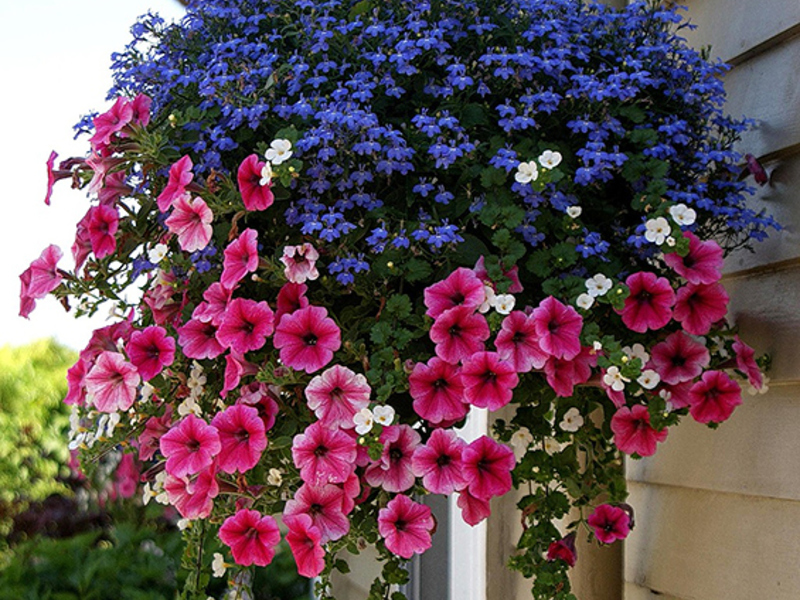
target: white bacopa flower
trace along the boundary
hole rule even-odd
[[[585,293],[581,293],[576,300],[576,304],[580,309],[588,310],[594,303],[594,298],[589,294]]]
[[[373,428],[374,422],[374,416],[372,412],[369,408],[363,408],[354,415],[353,420],[356,426],[355,429],[359,435],[363,435],[369,432]]]
[[[484,288],[485,296],[484,302],[479,306],[478,311],[481,313],[485,313],[495,306],[496,299],[496,295],[494,290],[491,285],[484,284]]]
[[[274,165],[278,165],[289,159],[292,155],[292,145],[290,141],[286,139],[277,139],[271,142],[270,148],[266,151],[265,156],[266,160],[270,162]]]
[[[164,259],[168,252],[168,246],[162,243],[157,243],[153,248],[148,251],[148,260],[150,263],[157,264],[161,262]]]
[[[186,530],[186,529],[191,527],[191,520],[190,520],[186,518],[182,518],[178,520],[176,524],[179,530],[182,531]]]
[[[668,247],[675,247],[676,243],[677,243],[674,237],[670,235],[669,237],[668,235],[665,241]]]
[[[632,347],[626,346],[621,349],[630,360],[637,358],[641,360],[642,364],[646,364],[650,360],[650,356],[643,345],[639,343],[635,343]]]
[[[645,369],[640,375],[637,379],[637,382],[644,388],[648,390],[653,389],[660,383],[660,377],[658,373],[654,370],[650,369]]]
[[[391,425],[394,419],[395,415],[395,410],[391,406],[387,405],[380,406],[376,406],[373,412],[374,421],[385,426]]]
[[[224,576],[227,569],[227,565],[224,561],[224,556],[220,553],[217,552],[213,554],[212,567],[213,577],[220,578]]]
[[[575,219],[581,216],[582,212],[582,207],[575,205],[576,206],[571,206],[566,209],[566,213],[570,218]]]
[[[534,160],[529,162],[522,162],[518,165],[515,177],[516,181],[523,184],[532,182],[537,180],[538,176],[538,168]]]
[[[584,282],[589,295],[596,298],[605,295],[613,286],[613,281],[603,274],[598,273]]]
[[[538,160],[541,166],[548,169],[554,169],[562,162],[562,155],[558,151],[546,150],[539,156]]]
[[[272,180],[273,174],[271,163],[267,161],[261,171],[261,177],[259,183],[261,187],[270,185]]]
[[[646,240],[657,245],[663,245],[667,236],[671,234],[671,229],[667,220],[663,217],[659,217],[657,218],[648,220],[645,225],[646,227],[646,231],[644,236]]]
[[[496,296],[494,307],[497,312],[502,315],[508,315],[513,309],[515,305],[515,299],[513,295],[509,294],[501,294]]]
[[[630,379],[622,375],[618,367],[612,366],[607,369],[603,379],[604,383],[614,391],[618,392],[624,390],[626,383],[630,382]]]
[[[602,350],[603,346],[601,342],[599,341],[594,341],[592,345],[592,348],[594,352],[598,352]]]
[[[548,455],[552,455],[556,453],[561,451],[562,445],[554,438],[550,437],[546,437],[543,442],[543,448]]]
[[[202,409],[198,403],[193,395],[185,399],[178,407],[177,411],[180,416],[184,417],[190,414],[194,414],[195,416],[202,417]]]
[[[268,484],[276,487],[282,485],[282,476],[280,470],[276,468],[271,468],[268,473],[267,480]]]
[[[681,203],[674,206],[670,207],[669,212],[673,220],[680,226],[688,226],[695,223],[697,215],[695,210]]]
[[[143,382],[140,392],[140,399],[142,402],[146,402],[151,399],[156,389],[148,382]]]
[[[573,407],[568,410],[564,415],[561,422],[560,421],[559,426],[563,431],[570,432],[575,432],[583,426],[584,420],[577,408]]]
[[[513,433],[510,439],[510,444],[512,447],[517,458],[519,459],[527,450],[534,438],[528,429],[523,427]]]

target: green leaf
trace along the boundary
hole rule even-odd
[[[406,279],[410,282],[414,282],[426,279],[432,272],[432,267],[428,262],[417,258],[413,258],[407,262],[405,266],[406,274]]]
[[[387,301],[385,307],[385,311],[392,316],[399,319],[404,319],[410,315],[412,311],[412,304],[410,299],[406,294],[401,294],[390,297]]]

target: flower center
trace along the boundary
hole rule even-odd
[[[308,346],[316,346],[318,339],[318,338],[315,334],[311,333],[309,333],[302,338],[304,343]]]
[[[324,445],[320,445],[314,449],[314,455],[317,457],[324,457],[328,453],[328,449]]]
[[[451,458],[449,455],[443,454],[438,457],[436,463],[439,467],[444,467],[448,466],[451,462]]]

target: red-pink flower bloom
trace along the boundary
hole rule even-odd
[[[672,408],[677,409],[689,406],[690,402],[689,392],[693,384],[693,381],[686,381],[678,384],[661,386],[660,391],[664,392],[667,399]]]
[[[457,500],[457,506],[461,509],[462,519],[469,525],[474,526],[490,516],[491,512],[489,500],[478,498],[469,493],[469,489],[464,489],[459,492]]]
[[[84,406],[86,398],[85,377],[89,369],[90,363],[81,357],[73,366],[69,368],[66,375],[68,386],[68,391],[64,401],[65,404],[72,405]]]
[[[453,364],[465,359],[477,352],[484,350],[484,342],[490,337],[490,332],[485,316],[474,312],[474,308],[463,306],[457,306],[441,313],[431,327],[429,334],[432,341],[436,344],[435,351],[438,357]]]
[[[595,536],[602,543],[610,544],[617,540],[622,540],[628,536],[630,529],[630,515],[623,509],[619,507],[607,504],[603,504],[595,508],[587,520],[588,525],[594,529]]]
[[[264,210],[271,206],[274,200],[274,196],[271,187],[271,182],[265,182],[262,186],[262,171],[267,163],[259,162],[257,154],[251,154],[240,164],[237,174],[237,180],[239,188],[245,207],[248,211]]]
[[[710,355],[706,347],[679,330],[669,335],[665,340],[654,346],[651,350],[651,360],[647,366],[656,371],[664,383],[672,385],[691,380],[700,375],[705,367],[709,365]]]
[[[523,373],[542,368],[548,358],[548,354],[541,349],[536,331],[535,323],[532,317],[521,311],[512,311],[503,321],[495,340],[498,357],[511,362],[518,373]]]
[[[308,289],[305,284],[299,284],[288,282],[282,286],[278,293],[276,301],[277,309],[276,307],[275,318],[276,323],[280,323],[281,318],[284,314],[288,314],[305,307],[309,305],[309,300],[305,295]]]
[[[45,199],[45,204],[49,206],[52,194],[54,183],[59,180],[71,177],[73,172],[70,170],[58,170],[54,169],[56,159],[59,155],[54,151],[51,152],[46,162],[47,172],[47,187]]]
[[[216,458],[216,462],[220,470],[229,473],[239,472],[243,473],[253,468],[258,462],[267,445],[266,429],[257,408],[243,404],[236,404],[215,415],[210,424],[217,429],[220,442],[220,451]]]
[[[391,500],[384,508],[379,511],[378,520],[378,529],[385,542],[386,548],[392,553],[407,559],[414,555],[423,553],[432,546],[431,536],[435,526],[435,521],[428,506],[415,502],[405,495],[401,494]]]
[[[35,309],[36,303],[36,299],[28,293],[28,289],[31,279],[31,268],[29,267],[19,275],[20,283],[20,308],[19,315],[28,319],[29,314]]]
[[[371,390],[365,376],[340,365],[335,365],[312,379],[305,388],[305,393],[309,408],[315,413],[320,423],[329,428],[337,428],[350,429],[356,427],[352,417],[360,410],[368,406]]]
[[[350,522],[344,511],[343,505],[345,497],[345,493],[342,488],[334,484],[327,484],[320,486],[314,486],[304,483],[297,491],[293,499],[287,501],[283,514],[286,517],[302,514],[306,514],[311,517],[314,526],[318,528],[321,534],[321,543],[339,539],[348,533],[350,526]]]
[[[709,285],[699,284],[689,284],[678,290],[674,311],[674,318],[681,323],[685,331],[694,335],[704,335],[708,333],[714,323],[724,318],[727,313],[727,308],[729,297],[723,286],[717,282]]]
[[[41,253],[40,257],[34,260],[29,267],[30,271],[30,280],[27,286],[27,295],[35,299],[43,298],[49,293],[58,287],[62,281],[62,277],[58,270],[57,264],[63,255],[59,247],[54,245],[50,245]]]
[[[591,370],[597,363],[597,354],[593,353],[591,348],[586,347],[572,360],[559,359],[550,357],[544,366],[545,373],[548,384],[560,397],[568,397],[574,394],[574,386],[586,383],[591,377]]]
[[[623,322],[629,329],[644,334],[648,329],[656,330],[666,325],[672,317],[672,312],[671,308],[675,302],[675,294],[667,279],[650,272],[638,272],[629,276],[625,281],[630,290],[630,295],[625,299],[623,308],[621,312]]]
[[[447,495],[466,486],[467,481],[463,471],[462,453],[467,443],[458,437],[454,430],[448,429],[436,429],[432,433],[426,445],[417,447],[412,458],[412,470],[415,476],[422,477],[424,487],[431,493]]]
[[[223,387],[219,394],[223,399],[227,397],[227,393],[238,386],[243,376],[256,374],[259,370],[258,366],[244,359],[244,355],[231,348],[229,355],[225,356],[226,364]]]
[[[230,302],[222,316],[219,328],[216,335],[220,344],[241,354],[262,348],[266,342],[266,338],[274,332],[274,315],[266,301],[257,302],[247,298],[235,298]]]
[[[435,425],[445,422],[460,421],[467,413],[470,407],[465,403],[463,382],[459,370],[456,366],[437,357],[433,357],[426,363],[417,363],[409,377],[409,392],[413,399],[413,409],[420,416]]]
[[[753,348],[741,341],[737,334],[732,348],[736,357],[737,368],[744,373],[750,383],[755,389],[760,390],[763,386],[763,375],[754,357],[755,353]]]
[[[168,184],[157,198],[157,203],[158,207],[161,212],[166,212],[174,201],[184,196],[187,187],[191,182],[193,178],[193,174],[191,170],[193,166],[191,159],[188,155],[185,155],[170,167]]]
[[[138,93],[131,103],[132,113],[131,122],[138,125],[145,127],[150,123],[150,114],[152,99],[147,95]]]
[[[242,387],[238,403],[254,406],[258,411],[266,430],[269,431],[275,423],[279,408],[275,395],[265,383],[259,382],[254,382]]]
[[[119,217],[116,209],[108,206],[99,205],[91,208],[87,214],[88,218],[87,229],[91,245],[92,251],[97,258],[102,258],[111,254],[116,250],[116,240],[115,236],[119,225]]]
[[[511,268],[503,271],[504,276],[512,282],[508,288],[507,293],[511,294],[515,294],[523,291],[524,289],[519,279],[519,269],[517,265],[515,265]],[[490,280],[487,269],[485,267],[485,260],[482,255],[476,262],[472,272],[484,282],[494,287],[494,283]]]
[[[307,427],[304,432],[295,436],[293,440],[292,451],[293,462],[300,471],[301,480],[315,486],[330,483],[343,483],[349,478],[355,467],[356,451],[357,442],[350,436],[341,430],[328,428],[319,422],[315,422]]]
[[[204,301],[198,304],[195,308],[192,314],[192,318],[205,322],[210,322],[217,326],[221,323],[222,317],[226,310],[231,300],[232,294],[232,290],[225,288],[220,282],[214,282],[204,291],[203,295]]]
[[[117,352],[104,351],[98,357],[94,365],[85,377],[86,392],[92,397],[92,402],[98,411],[107,413],[128,409],[133,405],[137,392],[137,388],[141,380],[136,368]]]
[[[321,544],[321,531],[313,525],[311,517],[306,514],[284,517],[283,521],[289,530],[285,537],[294,557],[299,575],[310,578],[318,576],[325,568],[325,552]]]
[[[563,560],[568,566],[572,567],[576,564],[577,558],[577,554],[575,546],[575,540],[576,534],[573,532],[559,540],[553,542],[549,545],[547,553],[547,560],[552,562],[556,560]]]
[[[280,260],[285,266],[284,273],[288,281],[292,283],[301,284],[308,280],[315,280],[319,277],[319,273],[316,267],[316,262],[320,256],[317,251],[310,243],[305,243],[297,246],[288,246],[284,247],[283,255]]]
[[[237,239],[230,243],[224,251],[223,270],[220,281],[224,287],[231,289],[249,273],[256,270],[259,262],[257,248],[257,232],[253,229],[245,229]]]
[[[469,493],[477,498],[487,500],[493,497],[502,495],[508,492],[512,487],[511,471],[516,465],[513,449],[484,435],[471,442],[463,451],[462,458],[464,465],[464,473],[467,480]]]
[[[163,369],[173,363],[175,352],[175,340],[167,335],[166,330],[159,326],[151,326],[139,331],[134,331],[125,349],[131,362],[137,369],[142,378],[147,381],[159,374]]]
[[[133,108],[130,101],[126,98],[122,97],[118,97],[113,106],[106,112],[94,118],[93,123],[95,130],[95,134],[89,139],[93,149],[98,149],[104,147],[110,142],[112,136],[122,130],[133,118]]]
[[[127,174],[123,171],[115,171],[106,175],[102,187],[97,190],[97,196],[101,205],[115,206],[116,203],[121,197],[132,194],[133,188],[126,183]]]
[[[327,309],[311,305],[283,316],[275,331],[274,346],[280,350],[280,360],[286,365],[296,370],[303,370],[307,373],[312,373],[325,366],[332,360],[334,352],[341,347],[341,331],[333,320],[327,316]]]
[[[213,508],[213,499],[219,494],[219,486],[216,479],[216,468],[212,465],[191,476],[181,477],[176,477],[168,473],[164,482],[164,489],[167,494],[168,500],[184,518],[191,519],[208,518]]]
[[[92,212],[91,207],[89,210],[76,225],[76,235],[74,243],[71,247],[71,251],[75,264],[76,271],[79,270],[92,250],[92,245],[89,233],[89,223]]]
[[[271,515],[262,516],[257,510],[244,509],[227,518],[219,529],[219,539],[225,544],[230,547],[236,563],[243,566],[249,566],[254,564],[260,566],[268,566],[274,557],[276,547],[280,541],[280,535],[277,523]]]
[[[579,339],[583,324],[582,318],[575,309],[562,303],[553,297],[548,295],[531,314],[539,344],[543,351],[556,358],[571,360],[580,353],[581,347]]]
[[[80,353],[80,358],[89,362],[93,362],[103,351],[116,352],[120,343],[127,344],[134,330],[130,322],[125,320],[95,330],[86,346]]]
[[[149,461],[159,449],[159,441],[162,436],[169,431],[172,414],[172,407],[168,404],[163,415],[159,417],[153,416],[146,421],[144,430],[137,439],[139,447],[139,461]]]
[[[723,250],[714,240],[702,241],[693,233],[686,231],[683,235],[690,240],[688,254],[683,257],[676,253],[669,253],[664,255],[664,261],[677,273],[685,278],[691,284],[711,284],[720,280],[723,263]]]
[[[186,283],[173,273],[160,270],[156,271],[155,281],[144,294],[144,302],[151,310],[155,322],[160,325],[169,324],[177,327],[181,319],[181,314],[188,300]]]
[[[657,432],[650,424],[650,417],[647,407],[640,405],[635,405],[630,408],[626,406],[619,408],[612,418],[611,423],[611,429],[614,434],[614,442],[620,451],[629,454],[635,453],[641,456],[652,456],[656,450],[657,442],[662,442],[667,438],[668,432],[667,427]]]
[[[424,302],[427,309],[426,314],[435,319],[451,308],[461,306],[466,307],[471,313],[485,301],[485,293],[483,284],[474,271],[461,267],[450,274],[447,278],[432,285],[424,290]]]
[[[111,497],[130,498],[135,495],[140,477],[140,473],[133,455],[131,454],[124,454],[121,459],[114,473],[114,482],[111,491]]]
[[[742,402],[740,386],[723,371],[706,371],[700,381],[696,382],[689,391],[690,413],[695,420],[701,423],[720,423],[728,419],[735,408]]]
[[[170,232],[177,234],[180,247],[187,252],[193,252],[204,249],[208,244],[211,238],[213,230],[211,224],[213,220],[213,213],[202,198],[198,197],[192,198],[188,193],[177,199],[173,204],[173,211],[165,222]]]
[[[464,386],[464,396],[466,401],[475,406],[492,410],[498,410],[509,403],[513,395],[513,390],[520,381],[516,371],[511,363],[501,360],[495,352],[478,352],[464,360],[461,375]]]
[[[160,451],[167,458],[166,465],[166,471],[175,477],[181,477],[197,473],[212,464],[216,455],[220,452],[221,446],[218,432],[216,428],[207,424],[204,420],[191,413],[172,426],[169,431],[160,438]]]
[[[212,322],[205,322],[195,319],[190,319],[186,324],[178,329],[178,342],[185,356],[189,358],[201,359],[210,358],[214,358],[223,353],[225,349],[218,341],[216,335],[218,328]]]
[[[391,492],[403,492],[412,487],[415,481],[412,465],[412,457],[421,440],[420,435],[408,425],[385,426],[378,440],[385,445],[380,460],[366,469],[365,476],[366,482],[371,486],[376,487],[381,486],[385,490]]]

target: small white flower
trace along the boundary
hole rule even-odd
[[[391,406],[387,405],[377,406],[376,407],[373,412],[374,421],[385,426],[391,425],[394,419],[395,415],[395,410]]]
[[[353,416],[353,420],[356,426],[355,429],[359,435],[363,435],[369,432],[373,428],[374,422],[374,416],[372,412],[369,408],[363,408]]]
[[[668,235],[665,241],[666,245],[670,247],[675,247],[676,243],[677,243],[674,237],[670,235],[669,237]]]
[[[292,145],[290,141],[286,139],[277,139],[271,142],[270,147],[265,154],[265,158],[274,165],[278,165],[289,159],[292,155]]]
[[[157,492],[151,488],[150,482],[146,482],[143,487],[142,497],[142,501],[143,505],[147,505],[150,501],[157,496]]]
[[[559,152],[550,150],[546,150],[539,156],[538,160],[541,166],[548,169],[554,169],[560,164],[562,160],[562,156]]]
[[[495,309],[499,314],[503,315],[507,315],[513,310],[515,303],[515,299],[513,295],[509,294],[501,294],[496,296],[496,299],[494,305]]]
[[[162,243],[157,243],[148,253],[148,260],[150,263],[157,264],[161,262],[165,257],[168,252],[168,246]]]
[[[645,225],[646,227],[646,231],[644,236],[646,240],[657,245],[663,245],[667,236],[671,234],[671,229],[667,220],[663,217],[658,217],[658,218],[648,220]]]
[[[271,162],[267,161],[261,171],[261,177],[259,183],[260,186],[267,186],[271,184],[273,173],[271,166]]]
[[[484,284],[484,288],[485,296],[484,302],[479,306],[478,311],[481,313],[485,313],[495,306],[496,299],[496,295],[494,290],[491,285]]]
[[[224,556],[220,553],[213,553],[212,567],[213,577],[220,578],[224,576],[227,569],[227,565],[224,561]]]
[[[570,432],[575,432],[583,426],[584,420],[577,408],[573,407],[568,410],[564,415],[561,422],[560,421],[559,426],[563,431]]]
[[[644,388],[648,390],[653,389],[660,383],[660,377],[658,373],[654,370],[650,369],[645,369],[640,375],[637,379],[637,382]]]
[[[121,419],[119,412],[113,412],[108,414],[108,418],[105,429],[105,437],[109,438],[113,437],[114,431],[119,424]]]
[[[570,218],[575,219],[581,216],[582,212],[582,207],[575,205],[567,208],[566,213]]]
[[[179,530],[183,531],[190,527],[191,527],[191,520],[190,520],[186,518],[181,518],[183,519],[178,520],[177,524],[176,524]]]
[[[276,487],[282,485],[282,476],[280,470],[276,468],[271,468],[268,473],[267,480],[268,484]]]
[[[190,396],[179,405],[177,411],[180,416],[184,417],[190,414],[200,417],[202,416],[202,409],[196,401],[195,396]]]
[[[552,455],[556,453],[561,451],[562,446],[555,438],[549,437],[545,437],[543,444],[543,448],[548,455]]]
[[[598,352],[602,350],[603,346],[601,342],[599,341],[594,341],[592,345],[592,348],[594,352]]]
[[[510,439],[510,444],[514,450],[515,456],[519,459],[526,451],[534,439],[528,428],[523,427],[513,433]]]
[[[636,343],[631,347],[626,346],[621,349],[631,360],[637,358],[641,360],[642,364],[646,364],[650,360],[650,356],[643,345],[639,343]]]
[[[580,309],[588,310],[594,303],[594,298],[589,294],[585,293],[581,293],[576,300],[576,304]]]
[[[603,274],[597,274],[586,280],[585,284],[588,294],[593,297],[597,297],[605,295],[613,286],[613,281]]]
[[[143,382],[140,392],[140,399],[142,402],[146,402],[151,399],[156,389],[148,382]]]
[[[618,392],[624,390],[625,386],[625,383],[630,382],[630,379],[622,375],[618,367],[614,366],[610,366],[603,377],[604,383],[614,391]]]
[[[518,165],[515,177],[516,181],[523,184],[532,182],[537,180],[538,176],[538,168],[534,160],[529,162],[522,162]]]
[[[695,223],[697,215],[695,210],[686,206],[687,205],[681,203],[674,206],[670,207],[669,211],[670,215],[677,224],[681,226],[688,226]]]

